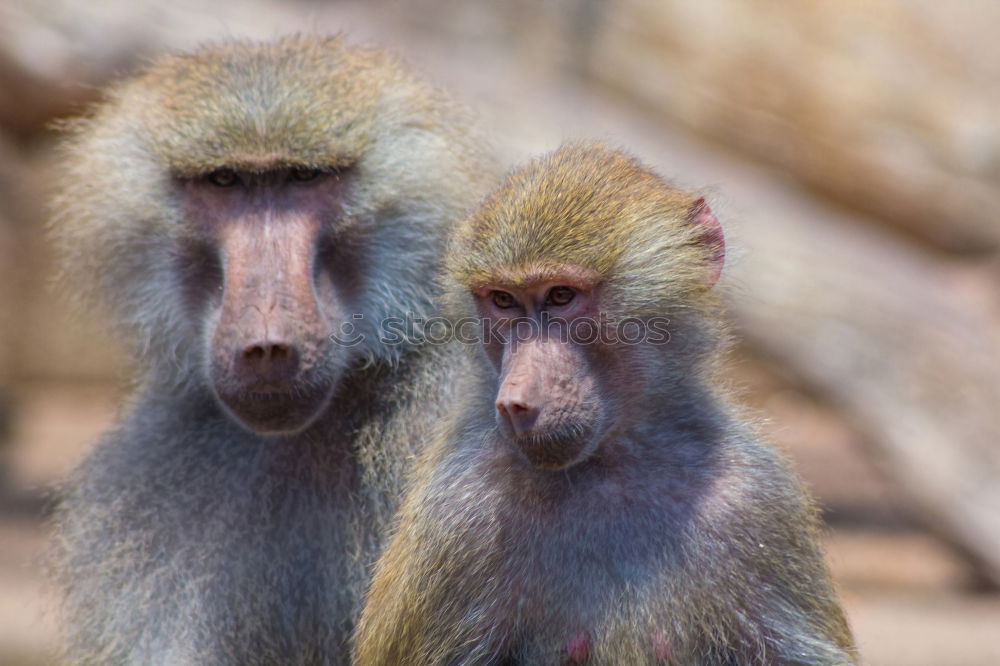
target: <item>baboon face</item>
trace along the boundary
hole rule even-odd
[[[280,168],[257,172],[222,169],[180,182],[192,243],[183,253],[188,264],[182,276],[196,315],[205,317],[207,338],[205,352],[210,385],[225,410],[244,427],[262,434],[292,433],[306,427],[326,406],[345,362],[346,348],[331,343],[330,336],[344,315],[352,277],[323,261],[324,249],[334,242],[336,224],[340,216],[346,178],[335,172],[306,168]]]
[[[598,286],[583,269],[568,268],[555,275],[548,274],[544,278],[520,280],[515,284],[498,283],[475,290],[474,295],[480,314],[498,325],[502,339],[486,341],[485,350],[499,373],[499,385],[496,398],[496,417],[501,433],[519,449],[531,464],[544,469],[563,469],[583,461],[594,453],[611,420],[606,388],[608,346],[598,335],[595,327],[600,324]]]
[[[602,453],[602,442],[631,437],[655,381],[662,387],[664,376],[683,376],[701,361],[695,346],[710,336],[689,336],[688,356],[662,353],[679,321],[690,321],[692,329],[715,319],[719,296],[713,289],[724,264],[725,240],[721,226],[703,197],[678,189],[632,157],[596,144],[571,144],[511,172],[481,206],[458,226],[446,259],[448,298],[456,312],[467,313],[470,294],[479,313],[491,322],[485,348],[499,375],[496,409],[497,426],[535,466],[560,470]],[[494,340],[495,322],[503,322],[510,333],[505,341]]]

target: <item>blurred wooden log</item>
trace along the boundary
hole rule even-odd
[[[779,167],[818,190],[950,250],[1000,249],[1000,191],[996,187],[1000,150],[1000,129],[994,119],[1000,102],[1000,43],[993,36],[1000,17],[1000,4],[984,0],[956,3],[898,0],[841,3],[812,0],[783,3],[770,0],[688,2],[684,0],[620,0],[606,4],[588,60],[589,71],[597,79],[677,122]]]
[[[996,187],[1000,158],[1000,128],[994,119],[1000,103],[1000,42],[993,37],[1000,18],[1000,4],[989,0],[944,3],[925,0],[874,0],[846,3],[811,0],[797,2],[709,0],[549,0],[545,2],[457,3],[452,0],[418,0],[408,3],[385,3],[381,20],[414,25],[460,49],[468,45],[471,25],[477,41],[514,54],[534,70],[560,69],[581,73],[662,117],[779,168],[818,191],[860,211],[948,250],[975,253],[1000,251],[1000,190]]]
[[[0,5],[0,88],[4,93],[0,98],[0,124],[18,134],[30,133],[44,128],[51,119],[77,110],[96,95],[97,87],[133,60],[143,42],[138,30],[114,30],[122,24],[105,20],[113,17],[122,18],[127,5],[116,1],[95,4],[73,3],[66,0],[20,0]]]
[[[90,3],[77,0],[17,0],[0,4],[0,124],[20,134],[42,130],[52,118],[79,111],[84,104],[97,96],[100,87],[111,78],[125,76],[145,58],[166,48],[190,46],[207,39],[229,36],[268,38],[282,29],[303,28],[295,22],[302,9],[272,0],[217,0],[207,3],[196,0],[175,0],[171,2],[135,2],[131,0],[106,0]]]
[[[993,583],[1000,584],[1000,339],[995,321],[948,279],[948,267],[873,229],[807,204],[796,210],[786,199],[765,214],[748,214],[742,234],[748,253],[735,267],[733,278],[739,289],[731,304],[746,339],[802,378],[819,393],[836,403],[865,429],[886,470],[915,504],[916,514],[930,520],[936,529],[969,554]]]

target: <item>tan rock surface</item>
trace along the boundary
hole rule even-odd
[[[979,250],[1000,245],[1000,225],[994,212],[1000,204],[996,183],[1000,167],[1000,130],[995,117],[1000,104],[1000,53],[994,30],[1000,22],[1000,5],[984,0],[957,3],[899,0],[856,2],[752,0],[748,1],[620,0],[610,3],[587,60],[594,77],[692,129],[783,168],[816,189],[946,247]]]

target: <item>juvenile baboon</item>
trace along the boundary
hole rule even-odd
[[[68,660],[79,663],[140,664],[340,664],[349,661],[348,639],[382,532],[394,510],[401,471],[449,399],[449,377],[461,364],[461,355],[415,343],[388,344],[386,319],[431,315],[433,281],[448,230],[495,181],[492,164],[461,110],[378,50],[345,46],[341,38],[289,37],[273,43],[226,43],[160,59],[135,79],[112,88],[90,116],[71,125],[54,230],[67,255],[67,278],[89,303],[104,304],[133,344],[139,369],[136,390],[117,422],[72,477],[57,516],[55,575],[65,594]]]
[[[853,663],[852,640],[818,546],[814,510],[791,472],[733,406],[716,370],[726,336],[715,286],[725,255],[722,228],[704,199],[673,187],[634,159],[599,145],[570,145],[514,171],[458,231],[447,258],[447,286],[453,317],[482,317],[481,346],[471,347],[479,371],[465,380],[446,424],[419,460],[392,539],[379,560],[356,634],[355,658],[359,666],[490,664],[744,665]],[[468,319],[455,329],[469,335]]]

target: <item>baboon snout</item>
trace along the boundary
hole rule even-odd
[[[595,379],[587,370],[587,365],[577,349],[554,338],[531,340],[506,349],[501,369],[501,378],[495,401],[497,423],[501,431],[525,456],[531,464],[544,469],[562,469],[586,458],[596,444],[595,436],[600,424],[599,414],[602,403],[596,389]]]
[[[497,398],[496,405],[498,412],[498,417],[505,420],[513,432],[518,436],[529,435],[537,422],[540,411],[540,405],[536,405],[522,392],[518,391],[516,387],[512,389],[505,387]]]
[[[334,375],[328,368],[327,326],[313,288],[313,274],[310,260],[312,241],[307,229],[289,224],[264,233],[252,225],[229,230],[221,310],[210,345],[210,376],[216,395],[229,414],[246,427],[260,434],[297,432],[311,423],[326,405],[335,386]],[[272,241],[260,244],[254,240],[264,235]]]
[[[332,378],[319,371],[317,364],[322,355],[321,345],[306,338],[292,335],[265,335],[259,330],[220,328],[217,332],[215,360],[211,368],[211,376],[216,395],[227,410],[237,421],[259,434],[294,432],[309,424],[328,401],[334,385]],[[271,320],[271,329],[277,328]]]
[[[495,403],[499,424],[503,430],[517,437],[530,436],[539,424],[539,419],[546,402],[543,390],[543,384],[536,368],[532,362],[531,354],[528,352],[521,355],[512,355],[509,359],[508,371],[502,381],[498,391]]]

